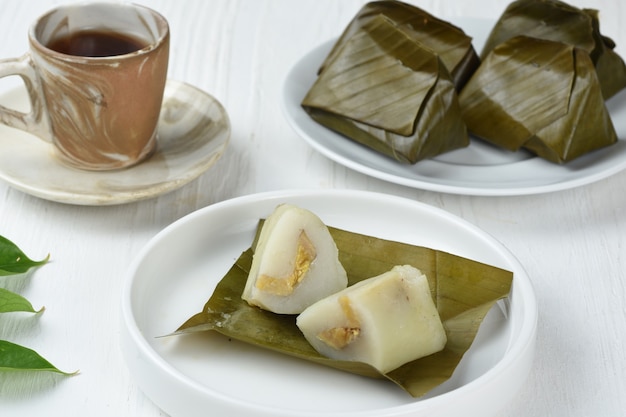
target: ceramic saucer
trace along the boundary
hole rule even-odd
[[[223,107],[215,98],[195,87],[178,81],[167,80],[158,128],[158,144],[155,153],[147,160],[135,166],[122,170],[95,172],[78,170],[64,165],[54,156],[51,145],[23,131],[0,125],[0,178],[21,191],[45,199],[63,203],[83,205],[108,205],[121,204],[151,198],[179,188],[195,179],[210,168],[223,155],[230,138],[230,124],[228,116]],[[0,95],[0,103],[18,109],[28,109],[29,101],[25,88],[15,88]]]

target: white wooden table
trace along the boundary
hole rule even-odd
[[[69,378],[51,374],[0,373],[0,416],[158,416],[163,414],[136,386],[122,359],[118,340],[121,285],[126,269],[143,246],[161,229],[190,212],[223,200],[252,193],[291,188],[345,188],[385,192],[431,204],[466,219],[496,237],[517,256],[534,281],[540,313],[536,359],[528,381],[518,395],[499,415],[510,417],[618,417],[626,414],[626,172],[574,189],[538,195],[507,197],[479,197],[442,194],[387,183],[347,169],[316,152],[295,134],[283,116],[279,103],[283,80],[288,70],[302,55],[326,39],[335,38],[364,2],[360,0],[188,0],[174,1],[140,0],[164,14],[170,22],[172,34],[170,78],[185,81],[208,91],[224,104],[232,123],[232,141],[226,153],[211,170],[183,188],[150,200],[120,206],[98,207],[66,205],[35,198],[0,182],[0,234],[10,239],[35,258],[51,253],[51,263],[24,278],[0,278],[0,283],[27,296],[36,307],[45,305],[47,311],[39,317],[16,314],[0,315],[0,337],[34,348],[63,370],[80,370],[80,374]],[[26,49],[26,31],[32,20],[60,1],[0,0],[0,57],[20,56]],[[507,4],[507,0],[412,1],[437,16],[461,16],[497,18]],[[601,9],[602,32],[617,41],[617,52],[626,57],[626,6],[618,0],[574,1],[570,3]]]

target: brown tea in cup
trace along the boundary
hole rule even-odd
[[[56,8],[43,15],[31,27],[28,34],[30,50],[22,57],[0,61],[0,77],[17,74],[23,78],[31,100],[31,113],[21,113],[10,109],[0,108],[0,122],[32,133],[52,143],[56,154],[63,162],[77,168],[91,170],[109,170],[131,166],[145,159],[156,147],[158,122],[166,79],[169,55],[169,25],[163,16],[148,8],[131,3],[81,3]]]
[[[122,33],[109,31],[83,30],[54,40],[46,45],[49,49],[65,54],[89,57],[104,57],[128,54],[148,46],[145,41]]]

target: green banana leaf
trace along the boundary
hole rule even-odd
[[[496,301],[509,295],[513,277],[511,272],[444,252],[431,249],[372,237],[329,227],[339,250],[339,258],[348,273],[349,285],[387,271],[396,265],[410,264],[420,269],[428,277],[432,295],[447,333],[448,341],[443,351],[408,363],[384,375],[365,363],[332,360],[317,353],[307,341],[295,324],[296,315],[279,315],[248,305],[241,297],[252,261],[254,241],[251,248],[245,251],[219,283],[202,311],[188,319],[174,334],[185,334],[212,330],[234,339],[341,370],[372,378],[386,378],[401,387],[413,397],[419,397],[449,379],[466,351],[470,348],[483,318]]]
[[[600,26],[597,9],[580,9],[558,0],[519,0],[510,3],[501,16],[492,30],[481,52],[481,58],[484,59],[495,47],[508,40],[519,35],[561,42],[575,46],[587,52],[591,58],[596,69],[605,100],[610,98],[626,86],[626,65],[620,56],[614,51],[615,43],[609,38],[600,34]]]
[[[404,30],[380,13],[368,21],[344,43],[328,63],[302,101],[302,107],[317,122],[364,145],[399,161],[412,164],[447,151],[470,145],[466,127],[462,120],[456,90],[448,72],[437,55],[407,35]]]
[[[613,144],[617,141],[617,136],[604,101],[597,75],[589,55],[583,50],[564,43],[523,36],[518,36],[500,44],[491,51],[459,96],[464,119],[471,133],[496,145],[514,151],[524,148],[547,160],[557,163],[565,163],[591,151]]]
[[[479,57],[472,45],[472,38],[465,34],[462,29],[436,17],[417,7],[400,1],[374,1],[364,5],[348,25],[322,65],[319,71],[320,74],[330,61],[332,62],[344,43],[348,41],[363,26],[380,15],[387,17],[397,26],[401,28],[412,39],[420,43],[437,54],[451,75],[457,90],[460,90],[480,63]]]

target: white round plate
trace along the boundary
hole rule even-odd
[[[15,188],[32,195],[57,202],[81,205],[110,205],[127,203],[154,197],[176,189],[195,179],[211,167],[225,151],[230,137],[230,123],[224,108],[215,98],[195,87],[178,81],[167,80],[158,128],[157,149],[150,158],[133,167],[111,171],[87,171],[75,169],[62,164],[54,155],[50,144],[25,132],[0,124],[0,178]],[[14,88],[0,96],[0,104],[24,111],[30,106],[25,88]]]
[[[302,100],[316,79],[316,72],[336,40],[326,42],[309,52],[297,62],[287,75],[284,85],[281,105],[288,121],[297,133],[312,147],[330,159],[358,172],[390,182],[421,189],[455,194],[497,196],[535,194],[562,190],[590,183],[612,175],[626,168],[626,90],[608,100],[607,105],[620,140],[614,145],[586,155],[562,166],[549,162],[525,152],[511,152],[499,149],[473,137],[469,147],[453,151],[428,160],[421,161],[414,165],[405,165],[363,146],[328,129],[314,121],[301,107]],[[473,37],[474,47],[479,54],[494,23],[489,19],[448,19]]]
[[[386,417],[413,416],[446,417],[472,415],[490,416],[512,398],[524,382],[531,367],[535,344],[537,306],[531,283],[523,268],[512,254],[493,238],[465,221],[441,210],[412,200],[364,191],[329,190],[325,191],[286,191],[251,195],[221,202],[192,213],[169,226],[151,240],[132,264],[123,288],[121,346],[130,371],[145,394],[172,417],[216,416],[245,417]],[[462,360],[452,378],[421,399],[414,399],[390,381],[361,377],[235,341],[214,332],[180,336],[159,337],[172,333],[189,317],[200,311],[218,283],[242,252],[250,247],[258,220],[269,215],[278,204],[286,202],[312,210],[328,225],[373,236],[442,250],[512,271],[514,275],[511,298],[498,303],[486,317],[474,343]]]

